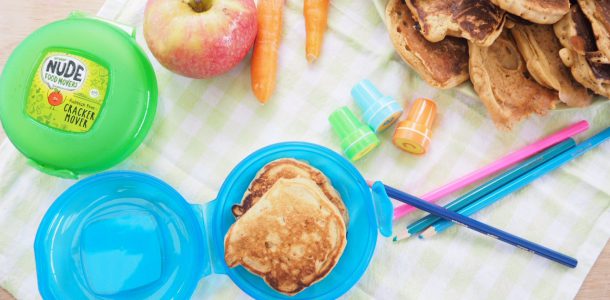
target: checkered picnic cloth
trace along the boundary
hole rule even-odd
[[[610,101],[585,109],[558,111],[529,119],[510,132],[501,132],[495,128],[479,100],[455,90],[441,91],[427,85],[398,58],[372,2],[366,1],[336,0],[331,3],[329,26],[321,57],[315,65],[307,65],[304,53],[305,35],[301,1],[288,1],[285,13],[277,86],[274,97],[263,107],[251,94],[248,59],[226,75],[207,80],[194,80],[175,75],[160,66],[148,52],[157,73],[160,95],[156,120],[146,140],[132,156],[115,168],[143,171],[165,180],[191,202],[204,203],[214,198],[225,177],[238,162],[254,150],[273,143],[292,140],[310,141],[340,151],[339,143],[331,131],[327,118],[334,109],[346,104],[356,111],[350,96],[350,88],[361,79],[368,78],[384,92],[406,104],[416,97],[430,97],[439,103],[439,111],[430,152],[423,156],[413,156],[400,151],[391,144],[391,129],[381,135],[382,145],[367,157],[355,164],[365,177],[379,179],[418,196],[578,120],[587,119],[593,127],[581,139],[610,125]],[[362,280],[344,296],[350,299],[462,298],[469,299],[511,298],[568,299],[574,296],[610,235],[610,143],[607,143],[476,215],[478,219],[576,257],[580,261],[577,269],[570,269],[466,229],[455,227],[443,234],[425,241],[412,240],[395,245],[380,236],[374,258]],[[0,143],[0,284],[20,299],[38,298],[33,242],[39,222],[53,201],[75,181],[47,176],[30,167],[7,139]],[[142,36],[142,19],[145,0],[108,0],[98,15],[137,27],[137,42],[148,51]],[[226,276],[212,275],[201,280],[193,298],[238,299],[247,297]],[[417,213],[397,224],[403,226],[423,214]]]

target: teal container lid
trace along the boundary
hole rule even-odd
[[[37,30],[18,45],[9,58],[0,78],[0,120],[8,137],[18,150],[29,159],[32,165],[47,173],[63,177],[75,178],[81,174],[94,173],[114,166],[131,154],[141,143],[151,127],[156,111],[158,90],[154,70],[145,54],[135,41],[133,29],[79,13],[74,13],[66,19],[51,23]]]

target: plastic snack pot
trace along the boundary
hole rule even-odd
[[[255,299],[336,299],[355,285],[367,268],[373,255],[379,230],[384,236],[391,236],[392,204],[388,198],[376,198],[354,166],[338,154],[326,148],[308,143],[292,142],[272,145],[254,152],[238,164],[225,180],[215,200],[204,205],[190,204],[175,190],[161,180],[145,174],[127,171],[107,172],[84,179],[68,189],[53,203],[40,224],[34,245],[40,294],[46,299],[97,299],[104,298],[127,299],[187,299],[192,295],[198,282],[213,273],[227,275],[239,288]],[[292,158],[307,162],[324,173],[342,197],[350,216],[346,248],[335,268],[323,279],[291,298],[272,289],[259,277],[252,274],[242,267],[229,268],[224,261],[224,236],[235,220],[231,212],[232,205],[239,203],[252,180],[264,165],[281,158]]]
[[[332,113],[329,120],[334,131],[340,139],[343,151],[348,158],[352,161],[357,161],[369,153],[381,143],[373,131],[367,126],[358,120],[348,107],[341,107]]]
[[[396,146],[405,151],[415,154],[423,154],[428,151],[430,145],[432,132],[432,127],[436,117],[436,103],[432,100],[420,98],[420,99],[415,100],[409,112],[406,120],[399,122],[394,133],[393,142]]]
[[[351,93],[358,106],[362,112],[362,116],[365,123],[367,123],[374,132],[378,133],[386,129],[399,119],[403,111],[403,109],[393,97],[383,95],[369,80],[362,80],[352,88]]]
[[[51,23],[39,29],[26,38],[11,54],[0,78],[0,119],[9,139],[20,152],[28,158],[31,164],[44,172],[57,176],[74,178],[82,174],[97,172],[112,167],[130,155],[140,144],[147,134],[155,116],[157,101],[157,84],[154,71],[147,57],[135,41],[133,29],[79,13],[73,13],[66,19]]]

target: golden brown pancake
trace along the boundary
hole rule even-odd
[[[610,64],[595,63],[587,60],[587,56],[579,55],[574,51],[567,48],[562,48],[559,53],[564,65],[570,68],[571,73],[576,80],[584,86],[590,89],[595,93],[610,99]]]
[[[598,50],[608,58],[610,58],[610,0],[577,0],[583,12],[591,23],[592,30],[595,36]]]
[[[580,55],[585,55],[586,52],[593,52],[597,50],[593,33],[590,22],[589,22],[578,4],[572,5],[568,14],[566,15],[554,25],[554,29],[555,33],[563,47],[574,51]]]
[[[505,11],[494,5],[488,0],[407,0],[406,3],[415,19],[420,25],[419,29],[423,36],[429,41],[434,42],[438,42],[444,39],[446,35],[464,38],[480,46],[489,46],[501,34],[505,21]]]
[[[491,0],[491,2],[508,12],[529,21],[539,24],[553,24],[567,14],[570,7],[570,3],[569,0]]]
[[[525,60],[527,69],[533,78],[539,83],[544,86],[555,90],[559,92],[559,99],[569,106],[576,106],[581,107],[589,105],[591,101],[591,96],[583,86],[574,80],[568,68],[564,66],[559,54],[559,52],[562,46],[556,36],[551,25],[538,25],[540,24],[526,25],[517,24],[510,30],[513,36],[520,52]]]
[[[436,43],[431,43],[422,36],[416,28],[416,24],[404,1],[405,0],[390,0],[386,8],[387,28],[394,46],[400,57],[424,79],[428,84],[440,88],[450,88],[458,85],[468,79],[468,53],[467,42],[463,39],[452,37],[448,37],[441,41]]]
[[[487,108],[493,120],[499,128],[510,129],[514,123],[533,113],[544,114],[553,107],[558,100],[557,92],[544,87],[528,77],[526,65],[509,31],[505,31],[490,47],[479,47],[473,43],[469,43],[470,55],[470,77],[476,92]]]
[[[507,19],[504,28],[506,29],[510,29],[516,24],[527,25],[531,25],[536,23],[531,22],[520,17],[512,14],[507,14],[506,19]]]
[[[306,163],[292,159],[280,159],[271,162],[263,167],[254,178],[243,198],[241,205],[233,205],[232,210],[235,217],[239,218],[248,210],[255,205],[262,196],[280,179],[304,178],[313,180],[317,184],[327,197],[337,208],[343,217],[345,223],[349,225],[349,217],[348,212],[339,194],[334,188],[330,180],[319,170]]]
[[[229,267],[241,265],[249,271],[263,278],[266,283],[279,292],[289,295],[293,295],[321,280],[330,273],[339,260],[347,244],[346,233],[346,226],[336,206],[328,200],[317,184],[309,178],[279,179],[262,198],[231,226],[225,237],[225,260]]]
[[[594,52],[587,52],[585,53],[585,57],[590,63],[597,64],[610,64],[610,58],[609,58],[602,53],[598,51]]]
[[[569,11],[571,12],[554,25],[555,34],[559,39],[563,47],[559,52],[560,57],[565,66],[569,68],[575,80],[595,93],[606,97],[610,97],[610,64],[607,64],[608,58],[598,50],[591,25],[587,20],[579,5],[574,3]]]

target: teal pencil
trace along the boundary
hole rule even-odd
[[[569,149],[573,148],[576,144],[572,137],[536,155],[481,185],[446,205],[445,208],[452,211],[457,211],[476,201],[500,187],[564,152]],[[440,217],[430,214],[407,226],[405,230],[398,233],[394,238],[395,242],[415,235],[421,232],[438,221],[443,220]]]
[[[536,179],[558,168],[589,151],[599,145],[603,142],[610,138],[610,127],[570,149],[505,185],[482,198],[457,211],[460,214],[467,216],[471,215],[494,203],[509,194],[523,187],[532,182]],[[427,229],[419,236],[422,238],[426,238],[442,232],[451,227],[454,223],[442,220],[434,224],[434,226]]]

